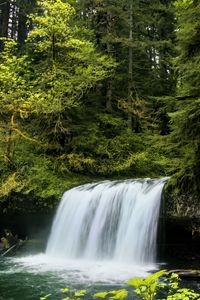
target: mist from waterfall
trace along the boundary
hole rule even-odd
[[[74,188],[65,192],[58,208],[53,224],[46,251],[46,255],[60,258],[89,260],[100,261],[108,261],[122,263],[128,263],[142,265],[155,262],[156,256],[156,248],[157,234],[159,215],[162,189],[167,179],[137,179],[139,180],[110,181],[88,184]]]

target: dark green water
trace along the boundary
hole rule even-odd
[[[59,288],[64,287],[62,286],[66,283],[54,274],[50,272],[41,272],[30,270],[15,262],[10,259],[5,258],[0,260],[0,300],[16,300],[31,299],[29,300],[37,299],[41,296],[50,293],[56,294],[54,299],[58,299],[59,293]]]

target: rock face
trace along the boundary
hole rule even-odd
[[[176,195],[175,191],[170,192],[166,189],[164,189],[163,194],[163,207],[164,215],[168,217],[180,217],[195,218],[200,219],[200,194],[199,197],[195,195]]]
[[[165,188],[163,192],[163,197],[160,218],[160,224],[161,229],[159,234],[163,237],[160,241],[161,249],[164,249],[161,256],[164,260],[171,261],[173,265],[175,265],[182,268],[183,264],[187,267],[194,267],[200,263],[200,255],[199,251],[200,247],[200,200],[197,196],[193,196],[182,195],[178,196],[175,192],[169,192],[169,190]],[[178,261],[182,261],[180,266],[176,264]]]

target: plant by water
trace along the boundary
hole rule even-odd
[[[200,294],[189,288],[182,288],[179,283],[180,283],[180,279],[178,275],[165,270],[161,270],[153,274],[152,274],[145,278],[133,278],[128,281],[128,285],[132,286],[134,290],[130,291],[126,289],[122,289],[111,291],[103,291],[89,296],[86,290],[75,291],[71,289],[67,288],[61,289],[62,295],[62,300],[75,300],[88,299],[88,295],[91,299],[114,299],[112,300],[134,299],[134,295],[138,295],[139,299],[148,300],[200,300]],[[51,299],[52,293],[45,296],[39,298],[42,300]]]

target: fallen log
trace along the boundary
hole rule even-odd
[[[20,248],[27,242],[27,239],[23,240],[18,240],[17,243],[16,243],[7,249],[2,253],[1,252],[1,256],[5,256],[12,253],[12,254],[14,253]]]
[[[178,274],[181,279],[187,279],[200,280],[200,270],[180,269],[176,269],[174,270],[170,270],[169,273],[173,273]]]
[[[17,244],[15,244],[13,245],[1,254],[1,256],[5,256],[10,252],[17,247]]]

